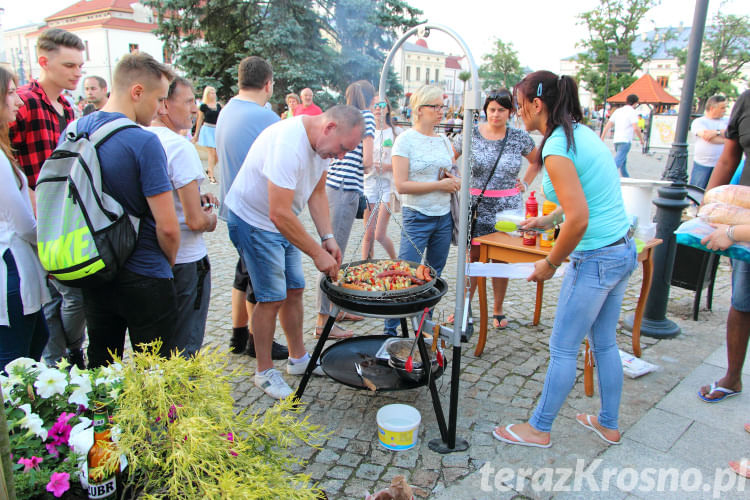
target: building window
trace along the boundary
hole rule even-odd
[[[130,45],[129,43],[129,50],[128,48],[129,53],[133,54],[134,53],[138,53],[139,51],[139,46],[140,45],[131,43]]]
[[[406,76],[405,80],[408,81],[412,80],[411,79],[411,75],[410,66],[406,66]]]
[[[421,69],[422,68],[418,67],[416,69],[416,80],[419,81],[421,80]]]
[[[425,73],[425,83],[428,84],[430,83],[430,68],[426,68]]]
[[[439,69],[435,69],[435,73],[434,78],[435,82],[439,84]]]
[[[89,42],[87,41],[85,41],[85,59],[86,61],[90,61],[89,46]]]
[[[657,82],[661,87],[666,89],[668,85],[669,76],[660,76],[658,77],[657,78]]]

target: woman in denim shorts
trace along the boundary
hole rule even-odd
[[[636,266],[636,249],[629,233],[630,225],[622,199],[618,172],[609,150],[595,133],[581,123],[583,119],[576,82],[569,76],[559,76],[547,71],[538,71],[528,75],[515,87],[519,113],[528,131],[537,130],[543,135],[540,150],[544,168],[542,186],[546,197],[559,205],[552,214],[527,220],[524,227],[552,228],[564,219],[556,244],[548,256],[536,262],[528,281],[544,281],[553,277],[557,269],[566,259],[570,260],[563,278],[554,325],[550,339],[550,360],[541,397],[529,422],[495,427],[493,436],[506,443],[547,448],[551,445],[550,433],[552,424],[575,382],[576,376],[576,360],[582,341],[588,335],[596,360],[601,408],[598,415],[579,414],[576,421],[610,444],[619,444],[618,418],[623,382],[623,371],[615,338],[621,305],[629,277]]]

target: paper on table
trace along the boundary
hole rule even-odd
[[[470,276],[479,277],[507,278],[516,279],[525,279],[533,273],[534,269],[534,263],[515,263],[511,264],[499,263],[471,263],[466,267],[468,268],[466,274]],[[563,275],[567,264],[564,263],[555,273],[554,277],[559,277]]]

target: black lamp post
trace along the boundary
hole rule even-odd
[[[657,224],[657,237],[663,240],[663,244],[655,248],[653,281],[645,308],[641,329],[641,334],[652,337],[661,338],[674,337],[680,333],[680,328],[672,321],[666,318],[666,313],[676,249],[674,230],[679,226],[683,209],[690,204],[686,199],[687,167],[687,136],[694,95],[695,85],[709,0],[696,0],[693,24],[690,35],[685,78],[682,89],[681,102],[675,137],[662,178],[672,181],[671,185],[658,189],[659,197],[653,201],[657,208],[655,220]]]

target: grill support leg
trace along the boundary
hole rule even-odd
[[[294,394],[294,399],[300,400],[305,390],[307,384],[316,366],[322,352],[324,346],[332,329],[338,314],[338,308],[334,307],[326,323],[319,339],[310,358],[304,374]]]

